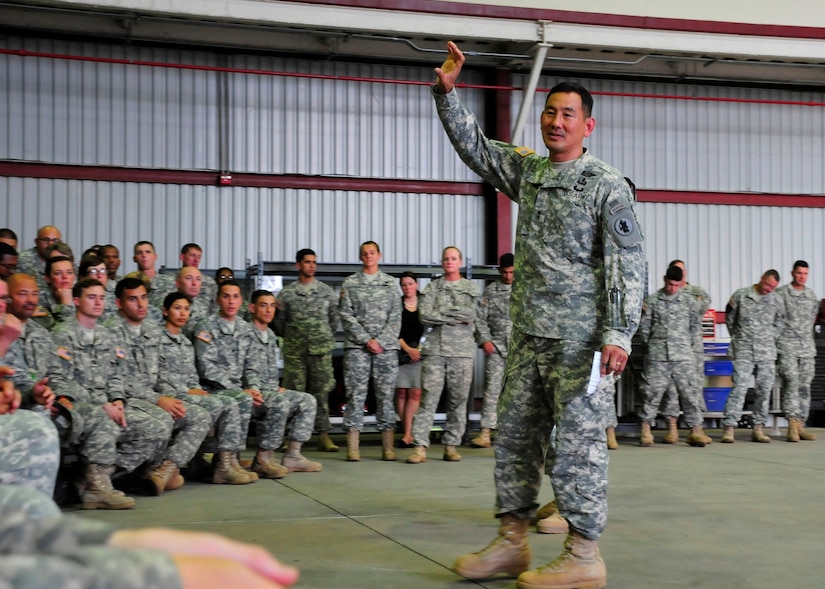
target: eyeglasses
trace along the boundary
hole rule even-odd
[[[108,272],[104,269],[100,269],[92,268],[87,270],[87,274],[92,276],[101,275],[106,275],[107,273]]]
[[[53,244],[60,243],[62,239],[58,238],[39,237],[35,240],[45,243]]]
[[[222,280],[227,280],[234,279],[234,276],[229,274],[221,274],[217,276],[217,279]]]

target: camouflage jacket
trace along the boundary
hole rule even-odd
[[[45,279],[45,272],[46,262],[39,257],[36,246],[19,252],[17,272],[27,274],[31,276],[37,281],[38,288],[42,292],[49,290]]]
[[[159,339],[159,376],[156,386],[156,391],[162,395],[187,399],[188,389],[201,389],[195,362],[195,353],[193,344],[183,333],[176,335],[171,333],[166,329],[162,329]]]
[[[76,312],[74,305],[67,305],[57,302],[52,293],[51,289],[47,287],[46,289],[40,291],[39,304],[32,318],[37,323],[49,331],[53,331],[57,325],[75,316]]]
[[[697,285],[686,283],[682,290],[695,299],[696,313],[699,319],[700,324],[700,328],[694,337],[693,344],[693,349],[695,354],[704,354],[704,341],[701,327],[701,323],[705,313],[710,307],[712,301],[710,296],[705,289]]]
[[[399,350],[398,334],[401,326],[401,303],[397,282],[392,276],[380,271],[373,280],[367,280],[363,272],[350,275],[343,282],[338,307],[344,332],[346,336],[345,348],[363,348],[370,339],[374,339],[386,350]]]
[[[125,392],[128,397],[140,398],[156,405],[161,394],[155,392],[159,376],[159,353],[161,328],[146,320],[142,322],[137,333],[133,332],[123,315],[118,314],[110,319],[104,324],[111,332],[117,343],[124,352],[123,356],[120,360],[121,371],[125,379]]]
[[[505,285],[500,280],[487,285],[483,293],[475,326],[475,339],[479,346],[488,341],[492,342],[500,355],[506,358],[510,338],[512,330],[512,323],[509,310],[512,285]]]
[[[339,320],[338,306],[334,290],[318,280],[314,280],[306,285],[295,281],[284,287],[277,296],[279,307],[273,325],[275,332],[284,339],[283,350],[285,355],[291,356],[328,354],[335,348],[334,334]]]
[[[814,337],[814,326],[819,310],[820,302],[814,291],[806,287],[802,290],[797,290],[789,284],[776,289],[775,294],[779,298],[784,309],[784,323],[783,328],[777,340],[778,354],[783,355],[811,358],[816,356],[817,352]]]
[[[530,335],[546,338],[591,342],[619,346],[629,352],[632,337],[637,328],[641,311],[645,274],[642,232],[635,215],[633,191],[620,172],[586,152],[564,170],[556,173],[547,158],[527,149],[486,138],[472,113],[461,104],[455,91],[442,95],[433,93],[439,116],[450,140],[461,158],[470,168],[519,205],[515,247],[514,282],[511,297],[511,315],[515,328]]]
[[[194,332],[194,343],[197,368],[201,384],[210,390],[227,389],[248,389],[261,390],[260,360],[255,355],[253,327],[242,319],[236,318],[234,322],[234,331],[217,313],[198,324]]]
[[[280,351],[278,347],[276,334],[270,329],[262,330],[258,329],[254,324],[249,324],[252,329],[252,347],[251,356],[258,364],[258,368],[262,385],[265,389],[272,390],[277,390],[279,386],[280,376],[278,367],[280,355]]]
[[[4,359],[4,363],[16,371],[10,378],[21,393],[25,406],[31,406],[33,401],[29,396],[36,382],[46,376],[50,381],[60,374],[60,368],[55,355],[55,347],[50,334],[45,328],[30,320],[24,323],[21,334],[10,347]]]
[[[426,338],[422,350],[422,355],[438,355],[448,357],[474,358],[476,350],[474,335],[474,327],[481,295],[474,283],[464,278],[454,281],[449,281],[443,277],[430,281],[419,300],[419,318],[425,328]]]
[[[701,334],[701,321],[696,312],[696,300],[682,289],[671,295],[667,295],[663,288],[646,298],[644,303],[639,331],[641,338],[647,346],[647,359],[655,361],[694,361],[693,343],[697,333]]]
[[[738,290],[733,294],[726,308],[726,322],[731,338],[731,354],[736,358],[745,358],[753,360],[775,360],[777,355],[776,340],[783,328],[784,318],[784,310],[781,299],[773,292],[763,295],[757,293],[753,285]]]

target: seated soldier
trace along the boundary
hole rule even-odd
[[[190,309],[189,319],[183,330],[183,334],[191,340],[195,326],[210,315],[214,314],[216,310],[216,306],[215,299],[206,299],[202,290],[203,282],[203,278],[202,274],[198,268],[194,266],[185,266],[179,270],[176,280],[177,292],[184,294],[192,301]]]
[[[106,295],[103,314],[100,319],[103,322],[117,314],[118,310],[116,303],[115,289],[110,287],[111,280],[109,280],[107,267],[102,258],[95,254],[86,254],[81,260],[78,270],[78,275],[80,279],[85,278],[90,278],[96,280],[101,283],[104,287]]]
[[[74,298],[72,293],[72,289],[76,278],[74,264],[70,258],[63,256],[55,256],[47,259],[45,269],[45,278],[46,290],[39,290],[39,305],[33,316],[34,320],[49,331],[53,331],[57,325],[75,316]]]

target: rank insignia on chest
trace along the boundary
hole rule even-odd
[[[196,337],[200,340],[206,343],[211,343],[212,339],[212,334],[206,331],[202,331],[198,333]]]
[[[40,306],[38,306],[32,316],[35,317],[45,317],[49,315],[49,314],[48,310],[44,307]]]
[[[58,357],[62,359],[67,361],[71,361],[71,355],[69,351],[66,347],[61,346],[57,348],[56,353]]]
[[[125,359],[126,355],[125,351],[124,349],[120,347],[116,347],[115,349],[115,353],[118,359]]]

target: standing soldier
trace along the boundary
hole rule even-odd
[[[695,300],[682,289],[683,271],[677,266],[671,266],[667,270],[664,280],[664,287],[646,299],[644,303],[639,331],[643,341],[647,347],[643,392],[644,405],[641,414],[641,432],[640,445],[646,447],[654,445],[650,427],[654,421],[663,395],[671,381],[675,384],[685,415],[686,421],[691,430],[686,442],[692,446],[703,447],[712,440],[703,434],[703,416],[695,389],[699,386],[694,369],[693,343],[696,332],[702,328],[695,311]],[[678,417],[678,402],[677,413],[665,415],[674,424]]]
[[[740,420],[751,376],[755,374],[756,399],[754,404],[752,442],[770,443],[771,439],[764,432],[764,426],[767,420],[770,396],[775,379],[775,364],[777,356],[776,340],[783,328],[784,312],[782,301],[774,292],[780,280],[778,272],[772,269],[765,272],[757,284],[737,290],[731,297],[726,308],[726,322],[731,338],[731,353],[734,358],[733,388],[726,402],[723,421],[724,431],[721,443],[733,443],[735,426]]]
[[[395,279],[380,270],[378,266],[381,255],[378,243],[367,241],[360,245],[359,257],[363,265],[362,271],[346,278],[343,283],[338,307],[345,336],[344,377],[347,399],[344,423],[347,434],[347,461],[360,461],[359,438],[363,423],[363,410],[371,375],[374,383],[377,426],[382,435],[382,460],[396,461],[393,438],[395,422],[393,406],[393,398],[398,369],[399,334],[401,322],[401,304]]]
[[[799,260],[794,263],[792,274],[792,282],[777,289],[776,294],[784,308],[785,324],[777,340],[778,360],[778,370],[783,382],[782,393],[782,409],[788,421],[787,442],[797,442],[801,439],[812,441],[816,439],[815,435],[806,431],[804,426],[810,410],[810,389],[815,371],[816,348],[813,328],[819,309],[820,301],[811,289],[806,287],[809,270],[808,262]]]
[[[502,380],[512,326],[509,311],[510,297],[514,273],[514,257],[512,253],[505,253],[500,257],[498,270],[501,278],[486,287],[482,296],[480,308],[476,323],[475,340],[482,348],[486,356],[485,373],[485,388],[482,409],[480,434],[471,440],[470,444],[475,447],[491,447],[491,431],[496,429],[497,421],[496,408],[501,389]]]
[[[323,451],[337,452],[340,448],[333,443],[328,434],[330,428],[329,411],[329,394],[335,385],[331,354],[335,346],[334,334],[339,320],[336,297],[332,288],[315,279],[317,265],[315,252],[310,249],[300,249],[296,255],[296,266],[299,272],[298,279],[285,287],[277,296],[278,309],[273,326],[276,334],[284,339],[283,351],[284,363],[283,386],[287,389],[308,392],[316,398],[317,406],[315,429],[319,434],[318,448]]]

